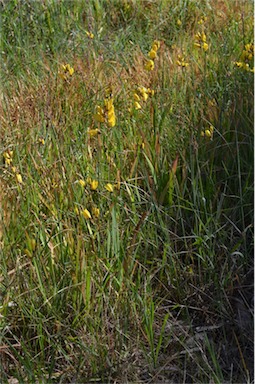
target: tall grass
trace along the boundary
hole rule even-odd
[[[0,247],[1,267],[1,376],[3,382],[104,382],[251,382],[253,378],[252,296],[253,292],[253,118],[252,58],[244,59],[244,52],[253,41],[252,3],[226,0],[213,3],[188,1],[60,1],[35,2],[15,0],[1,3],[1,151],[3,159],[0,171],[1,185]],[[153,71],[144,70],[147,56],[155,40],[160,41]],[[116,125],[108,127],[109,111],[105,99],[112,89]],[[198,32],[206,34],[206,45],[196,46]],[[99,105],[105,114],[103,123],[98,120]],[[62,72],[67,63],[75,72]],[[247,69],[239,64],[243,60],[250,65]],[[149,89],[146,97],[139,87]]]

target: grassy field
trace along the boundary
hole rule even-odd
[[[1,5],[1,27],[0,184],[0,333],[1,383],[240,383],[250,383],[254,380],[253,359],[253,154],[253,2],[238,0],[48,0],[42,1],[2,0]]]

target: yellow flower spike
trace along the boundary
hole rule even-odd
[[[93,33],[89,31],[85,31],[86,35],[91,39],[95,38],[94,37],[94,34]]]
[[[205,132],[203,131],[201,131],[201,137],[204,137],[205,136]]]
[[[22,184],[23,182],[21,174],[17,173],[16,174],[16,179],[19,184]]]
[[[82,179],[81,179],[77,182],[81,185],[80,186],[84,188],[86,184],[86,182]]]
[[[199,47],[197,48],[201,48],[206,52],[208,50],[209,46],[207,42],[206,34],[203,32],[199,32],[195,35],[195,39],[194,46]]]
[[[148,57],[151,59],[155,59],[157,56],[157,52],[153,49],[151,49],[148,54]]]
[[[142,109],[141,105],[136,101],[135,100],[134,105],[135,110],[139,110]]]
[[[214,131],[214,128],[211,124],[209,128],[209,129],[211,133],[212,135]]]
[[[154,61],[152,60],[147,60],[147,61],[144,67],[146,69],[144,70],[151,71],[153,70],[155,65],[154,66]]]
[[[107,191],[112,193],[114,190],[113,185],[111,183],[107,183],[105,186],[105,188]]]
[[[94,215],[97,219],[99,217],[100,213],[100,209],[96,207],[93,207],[92,210],[93,217]]]
[[[99,129],[91,129],[90,131],[90,129],[87,131],[90,138],[94,137],[101,133]]]
[[[74,211],[75,214],[78,215],[80,214],[80,212],[77,206],[75,206]]]
[[[85,209],[81,211],[82,216],[87,220],[87,219],[91,219],[92,217],[90,212],[88,211],[90,210]]]
[[[95,191],[97,189],[98,185],[98,181],[97,180],[93,180],[90,182],[90,186],[91,190]]]
[[[177,23],[178,26],[181,26],[182,24],[182,22],[179,18],[176,23]]]

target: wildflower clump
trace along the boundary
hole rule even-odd
[[[141,103],[144,102],[145,102],[149,99],[148,98],[153,96],[155,92],[152,89],[141,86],[138,86],[134,91],[133,97],[134,99],[134,108],[137,110],[142,109]]]
[[[179,55],[178,56],[178,60],[176,61],[177,65],[183,68],[187,67],[188,65],[189,67],[189,63],[186,61],[185,56]]]
[[[202,32],[198,32],[195,36],[195,39],[194,46],[203,50],[206,52],[208,50],[209,46],[207,42],[207,38],[205,33],[203,30]]]
[[[111,92],[106,91],[106,93],[104,101],[104,107],[102,107],[98,105],[96,108],[96,112],[94,116],[95,121],[99,122],[100,123],[107,123],[109,127],[114,127],[116,124],[116,119],[115,110],[113,102],[114,100]],[[96,134],[100,132],[98,130],[98,132]]]
[[[235,62],[235,66],[239,68],[243,69],[249,72],[254,72],[254,66],[252,66],[254,54],[254,45],[251,43],[245,45],[245,48],[242,53],[240,59],[240,61]]]
[[[69,65],[71,64],[64,64],[62,65],[61,66],[61,67],[59,71],[59,75],[62,79],[66,81],[70,79],[73,76],[74,72],[74,68]]]
[[[151,71],[153,70],[155,66],[154,61],[157,57],[157,52],[160,47],[160,42],[158,40],[154,40],[154,41],[148,54],[149,59],[147,59],[144,67],[146,71]]]

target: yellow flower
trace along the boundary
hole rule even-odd
[[[105,98],[112,98],[113,94],[113,90],[112,86],[108,86],[105,90]]]
[[[212,136],[212,134],[210,130],[208,129],[206,130],[205,131],[205,136],[209,138],[213,137]]]
[[[234,63],[237,67],[242,68],[244,64],[243,62],[236,62]]]
[[[155,59],[157,56],[157,52],[153,49],[151,49],[148,54],[148,57],[151,59]]]
[[[178,59],[176,63],[177,63],[177,65],[182,67],[186,67],[190,64],[186,62],[185,63],[185,58],[183,56],[179,55],[178,54]]]
[[[246,44],[245,47],[245,51],[244,49],[241,56],[241,60],[245,62],[246,61],[251,61],[253,59],[254,53],[254,48],[253,44]]]
[[[207,43],[205,42],[204,42],[202,47],[205,52],[207,51],[209,47]]]
[[[64,78],[62,79],[66,80],[73,75],[74,71],[74,68],[72,67],[68,64],[64,64],[61,66],[61,70],[59,74],[61,78]]]
[[[147,90],[147,91],[150,96],[154,96],[155,92],[155,91],[150,89],[149,87]]]
[[[86,219],[91,219],[91,212],[90,214],[89,210],[85,209],[81,211],[82,216]]]
[[[86,183],[83,179],[81,179],[77,182],[83,187],[85,187]]]
[[[94,215],[97,219],[99,217],[100,213],[100,209],[96,207],[93,207],[92,210],[93,217]]]
[[[182,22],[179,18],[177,21],[177,25],[180,26],[182,25]]]
[[[156,40],[155,39],[152,46],[152,50],[153,49],[157,51],[160,47],[160,41]]]
[[[202,49],[206,52],[207,51],[209,47],[207,43],[207,41],[206,34],[203,32],[198,32],[195,36],[195,41],[194,46],[195,46]]]
[[[95,38],[94,37],[94,34],[93,33],[89,31],[85,31],[86,35],[91,39]]]
[[[113,192],[114,190],[113,185],[111,183],[107,183],[105,186],[106,190],[109,192]]]
[[[208,130],[207,128],[206,130],[201,132],[201,136],[203,137],[206,136],[208,138],[212,139],[213,137],[214,128],[211,124]]]
[[[112,110],[108,112],[108,126],[110,127],[114,127],[116,124],[116,118],[114,110],[114,108],[112,108]]]
[[[143,101],[147,101],[148,97],[149,97],[148,92],[148,90],[144,87],[138,87],[138,91],[143,99]]]
[[[207,20],[207,17],[206,16],[202,16],[200,20],[198,21],[198,25],[204,24]]]
[[[142,109],[141,105],[136,101],[135,100],[134,105],[135,110],[139,110]]]
[[[91,190],[96,190],[98,186],[98,181],[96,180],[91,180],[90,185]]]
[[[99,133],[100,135],[100,130],[98,129],[91,129],[87,131],[90,138],[91,136],[91,138],[98,135]]]
[[[16,179],[18,183],[22,184],[23,182],[21,174],[17,173],[16,175]]]
[[[134,93],[134,100],[138,102],[139,100],[140,102],[140,98],[138,94],[136,93]]]
[[[147,61],[144,67],[146,69],[144,70],[151,71],[154,69],[154,61],[152,60],[147,60]]]
[[[41,145],[45,145],[45,141],[44,138],[39,138],[39,140],[38,140]]]
[[[110,86],[106,91],[107,93],[106,99],[104,99],[105,110],[107,114],[107,122],[109,127],[114,127],[116,124],[116,119],[115,112],[114,108],[112,94],[112,90]]]
[[[4,151],[3,156],[5,166],[9,166],[12,163],[13,159],[12,160],[13,156],[13,151],[9,151],[9,150],[5,152]]]
[[[105,99],[104,102],[106,110],[109,111],[113,108],[114,108],[113,103],[113,98],[108,98],[110,99]]]

